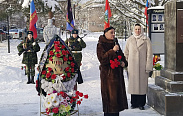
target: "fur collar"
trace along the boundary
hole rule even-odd
[[[98,42],[101,43],[114,43],[114,41],[112,40],[105,39],[107,38],[103,35],[100,35],[99,40]]]

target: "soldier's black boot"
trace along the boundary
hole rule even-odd
[[[34,80],[34,76],[32,76],[31,81],[32,84],[35,84]]]
[[[30,75],[28,75],[28,80],[27,84],[30,84],[31,83],[30,79]]]

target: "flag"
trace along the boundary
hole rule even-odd
[[[34,0],[32,0],[30,4],[30,21],[29,30],[33,32],[33,38],[36,39],[37,38],[37,34],[36,23],[38,19],[35,7],[34,2]]]
[[[66,17],[67,23],[66,22],[67,25],[66,30],[72,31],[74,28],[74,22],[72,13],[71,2],[72,1],[68,0],[67,13]]]
[[[111,12],[108,0],[106,0],[105,9],[105,17],[104,26],[104,30],[110,26],[109,18],[111,17]]]
[[[148,16],[147,12],[148,6],[148,0],[147,0],[145,8],[145,12],[144,13],[146,17],[146,22],[148,26]]]

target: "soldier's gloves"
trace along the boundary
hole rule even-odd
[[[33,46],[36,45],[36,42],[33,42],[32,44]]]
[[[81,40],[79,37],[78,39],[79,43]]]

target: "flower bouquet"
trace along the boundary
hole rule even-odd
[[[65,116],[70,115],[72,110],[73,110],[72,105],[73,102],[75,102],[79,105],[80,105],[82,100],[84,99],[82,98],[88,99],[88,95],[82,95],[84,94],[78,91],[76,91],[74,95],[70,95],[62,91],[58,93],[56,93],[48,94],[46,97],[43,105],[46,109],[46,113],[47,115],[51,113],[53,113],[53,116]]]
[[[161,70],[163,68],[161,64],[157,62],[160,61],[160,57],[158,56],[154,56],[153,59],[153,68],[155,68],[157,70]]]
[[[115,61],[111,60],[110,61],[110,66],[113,70],[114,69],[120,65],[121,65],[121,62],[122,56],[119,55],[118,57],[113,60]]]

